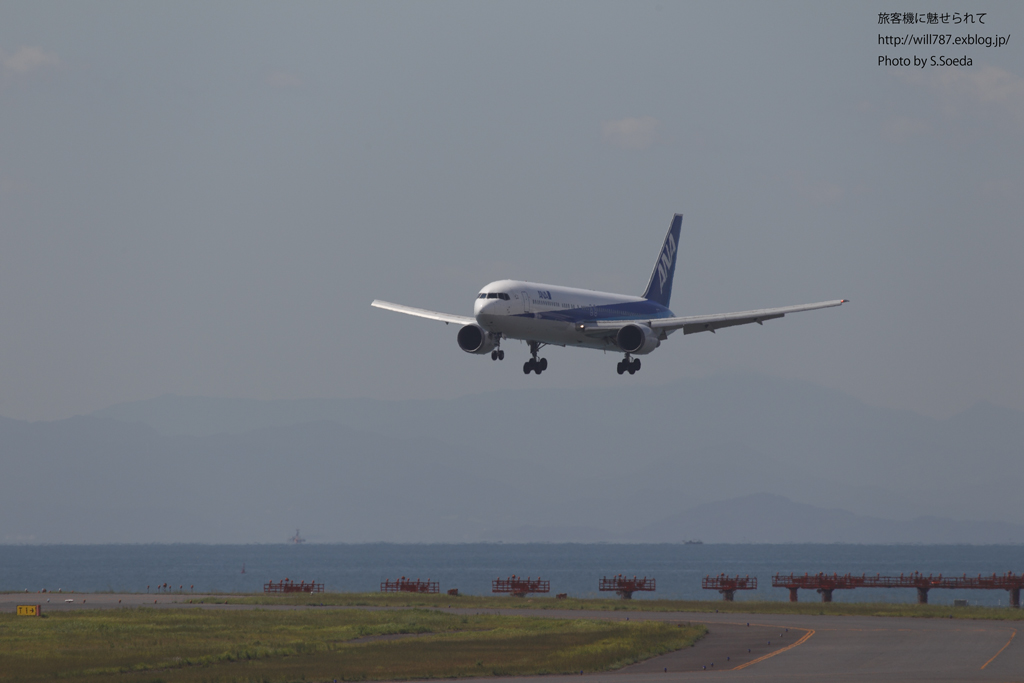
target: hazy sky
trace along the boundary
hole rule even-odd
[[[814,381],[878,404],[942,416],[984,400],[1024,410],[1024,57],[1024,4],[1017,2],[780,3],[340,2],[55,3],[34,1],[0,3],[0,415],[49,420],[165,393],[259,398],[447,396],[537,384],[605,390],[614,406],[614,387],[740,369]],[[507,277],[640,294],[673,212],[685,213],[672,308],[679,316],[847,298],[851,305],[712,334],[673,337],[632,377],[615,374],[616,355],[550,348],[548,373],[523,376],[524,345],[509,343],[504,364],[460,352],[453,327],[370,308],[374,297],[466,315],[480,286]],[[882,47],[877,36],[930,31],[1013,36],[1006,47]],[[879,11],[986,12],[985,26],[882,27]],[[878,56],[971,56],[972,67],[880,68]]]

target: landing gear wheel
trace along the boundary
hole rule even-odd
[[[635,363],[629,363],[626,368],[630,375],[631,375],[635,374],[636,370],[636,368]]]
[[[504,351],[499,349],[497,352],[497,359],[500,360],[504,360],[505,356]]]
[[[498,360],[498,355],[499,357],[498,351],[492,351],[491,354],[492,361],[494,361]]]
[[[636,372],[640,370],[641,366],[641,362],[640,359],[634,359],[632,363],[632,365],[631,374]]]
[[[530,341],[529,344],[532,358],[524,364],[524,373],[529,374],[532,370],[539,376],[547,367],[547,360],[543,358],[539,359],[537,357],[538,352],[543,344],[535,341]]]
[[[624,374],[626,367],[625,368],[626,363],[624,360],[620,360],[616,366],[617,372],[620,375]]]

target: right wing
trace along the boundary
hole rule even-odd
[[[784,317],[786,314],[838,306],[848,301],[844,299],[816,303],[732,313],[657,319],[651,321],[650,326],[654,329],[670,331],[682,329],[684,334],[689,334],[706,331],[713,332],[717,329],[738,325],[754,323],[760,324],[767,320]]]
[[[642,319],[622,319],[600,320],[576,324],[576,329],[593,337],[610,336],[626,325],[637,323],[645,324],[653,330],[667,334],[680,329],[686,334],[708,331],[712,332],[725,327],[754,323],[761,324],[765,321],[784,317],[787,314],[838,306],[849,301],[842,299],[808,304],[721,314],[666,318]]]
[[[424,318],[445,322],[446,324],[451,323],[462,325],[475,324],[476,320],[470,317],[454,315],[431,311],[424,309],[396,304],[379,300],[374,300],[370,305],[374,307]]]

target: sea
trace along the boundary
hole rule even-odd
[[[703,577],[721,575],[757,577],[758,589],[738,592],[735,600],[788,600],[788,590],[771,586],[773,574],[835,573],[896,575],[916,572],[949,576],[1024,573],[1024,545],[1009,545],[683,544],[521,544],[499,543],[463,544],[299,544],[243,545],[161,544],[87,545],[0,545],[0,591],[151,592],[262,592],[264,582],[286,580],[322,583],[329,592],[377,592],[382,581],[405,578],[438,581],[442,592],[455,587],[463,594],[490,595],[492,579],[517,576],[550,580],[550,592],[588,598],[617,596],[597,591],[600,579],[617,575],[655,578],[656,592],[634,594],[634,599],[720,599],[717,593],[700,588]],[[961,598],[973,605],[1007,606],[1009,597],[1004,590],[933,590],[928,595],[931,604],[950,604]],[[861,589],[835,591],[834,602],[916,603],[914,589]],[[821,598],[812,591],[800,591],[800,601],[817,601]]]

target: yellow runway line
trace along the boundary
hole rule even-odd
[[[981,666],[980,669],[983,670],[1003,652],[1010,644],[1016,635],[1016,629],[1013,629],[1011,635],[1009,639],[1000,650]]]
[[[806,634],[797,641],[785,647],[772,652],[750,662],[737,666],[732,670],[740,670],[775,656],[796,647],[809,639],[816,632],[812,629],[808,629]]]

